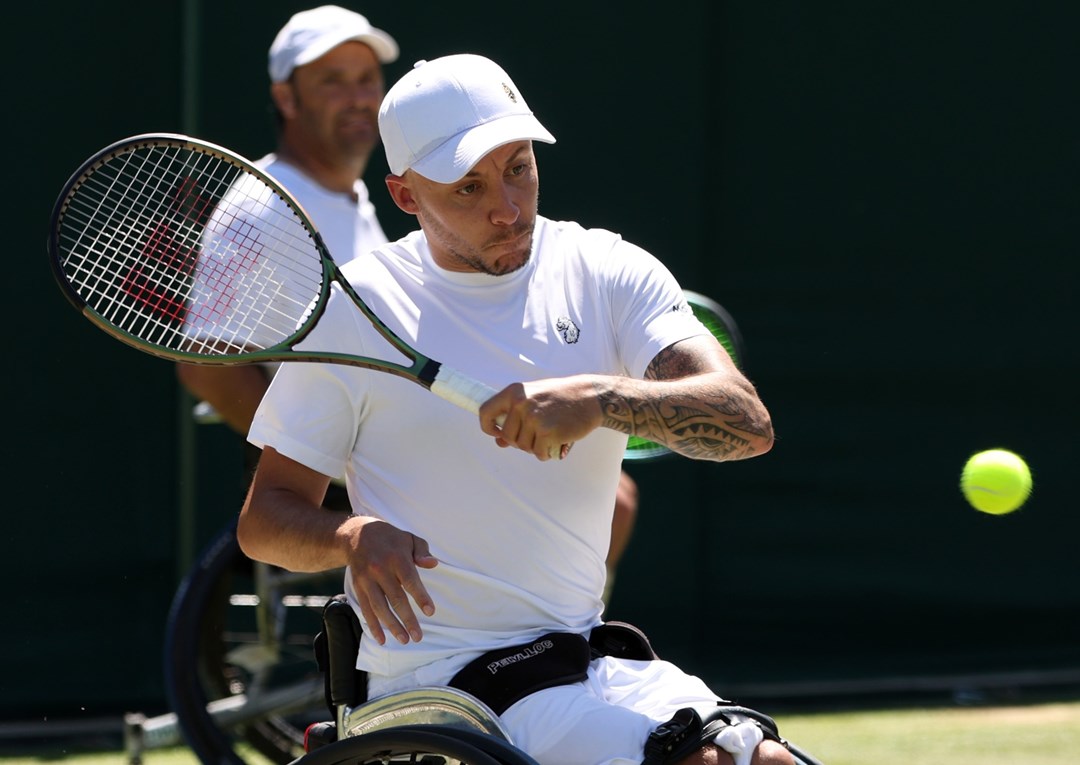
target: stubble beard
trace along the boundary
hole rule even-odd
[[[441,224],[432,216],[426,215],[422,208],[417,216],[425,225],[429,246],[433,239],[440,245],[444,255],[451,263],[441,265],[451,270],[482,273],[493,276],[503,276],[518,271],[531,260],[533,224],[526,224],[515,228],[510,236],[504,237],[500,241],[513,241],[520,237],[525,248],[519,257],[510,257],[519,254],[519,250],[509,252],[492,262],[486,261],[482,256],[482,251],[470,245]],[[484,247],[489,247],[498,242],[490,242]]]

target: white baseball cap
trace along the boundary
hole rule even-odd
[[[335,5],[326,5],[294,14],[276,36],[269,50],[268,68],[271,82],[276,83],[286,81],[296,67],[311,63],[342,43],[354,40],[367,44],[375,53],[379,61],[384,64],[394,62],[400,53],[396,41],[385,31],[373,27],[365,16]]]
[[[485,57],[471,54],[458,54],[418,63],[386,93],[379,112],[379,128],[391,173],[401,176],[408,168],[437,183],[451,183],[460,179],[494,148],[516,141],[531,140],[554,143],[555,139],[535,117],[511,79],[501,67]]]

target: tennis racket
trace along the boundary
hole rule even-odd
[[[743,339],[733,318],[719,303],[699,293],[684,290],[685,297],[692,311],[727,351],[738,368],[743,369],[745,354]],[[636,436],[630,436],[624,455],[625,460],[637,461],[654,459],[672,454],[667,447]]]
[[[87,160],[65,184],[52,213],[48,245],[53,272],[66,296],[85,317],[113,337],[144,352],[176,362],[223,365],[287,361],[338,363],[391,373],[419,384],[473,414],[496,390],[419,353],[398,337],[376,316],[343,277],[318,232],[296,200],[273,179],[240,156],[220,146],[177,134],[144,134],[113,143]],[[339,285],[385,339],[411,363],[398,363],[371,357],[296,349],[323,315],[334,282]]]

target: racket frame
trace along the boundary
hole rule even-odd
[[[413,381],[429,389],[436,383],[442,365],[411,347],[396,335],[367,305],[342,275],[319,232],[298,200],[275,179],[235,152],[216,144],[176,133],[146,133],[125,138],[102,149],[82,163],[63,186],[51,215],[47,246],[53,275],[69,302],[96,326],[118,340],[141,351],[174,362],[216,366],[227,366],[290,361],[341,364],[387,372]],[[294,332],[270,347],[233,354],[206,354],[168,348],[142,339],[111,322],[88,304],[72,285],[64,269],[63,248],[58,240],[61,224],[79,187],[99,168],[120,155],[155,146],[169,146],[179,150],[205,154],[221,159],[254,177],[277,195],[297,216],[311,238],[322,264],[322,287],[302,322]],[[380,359],[336,352],[295,350],[289,347],[305,339],[319,321],[329,298],[331,281],[337,283],[387,342],[410,361],[408,365]]]

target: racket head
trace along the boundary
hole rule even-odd
[[[180,134],[158,133],[133,136],[109,145],[86,160],[64,184],[51,214],[47,248],[54,277],[69,301],[97,326],[119,340],[148,353],[179,362],[223,364],[270,360],[308,333],[327,298],[334,265],[318,233],[296,200],[268,175],[228,149]]]
[[[728,352],[738,369],[745,369],[745,348],[742,336],[732,315],[716,301],[700,293],[684,289],[684,295],[693,313]],[[624,454],[624,460],[637,461],[652,460],[672,454],[671,450],[660,444],[635,436],[630,436]]]

